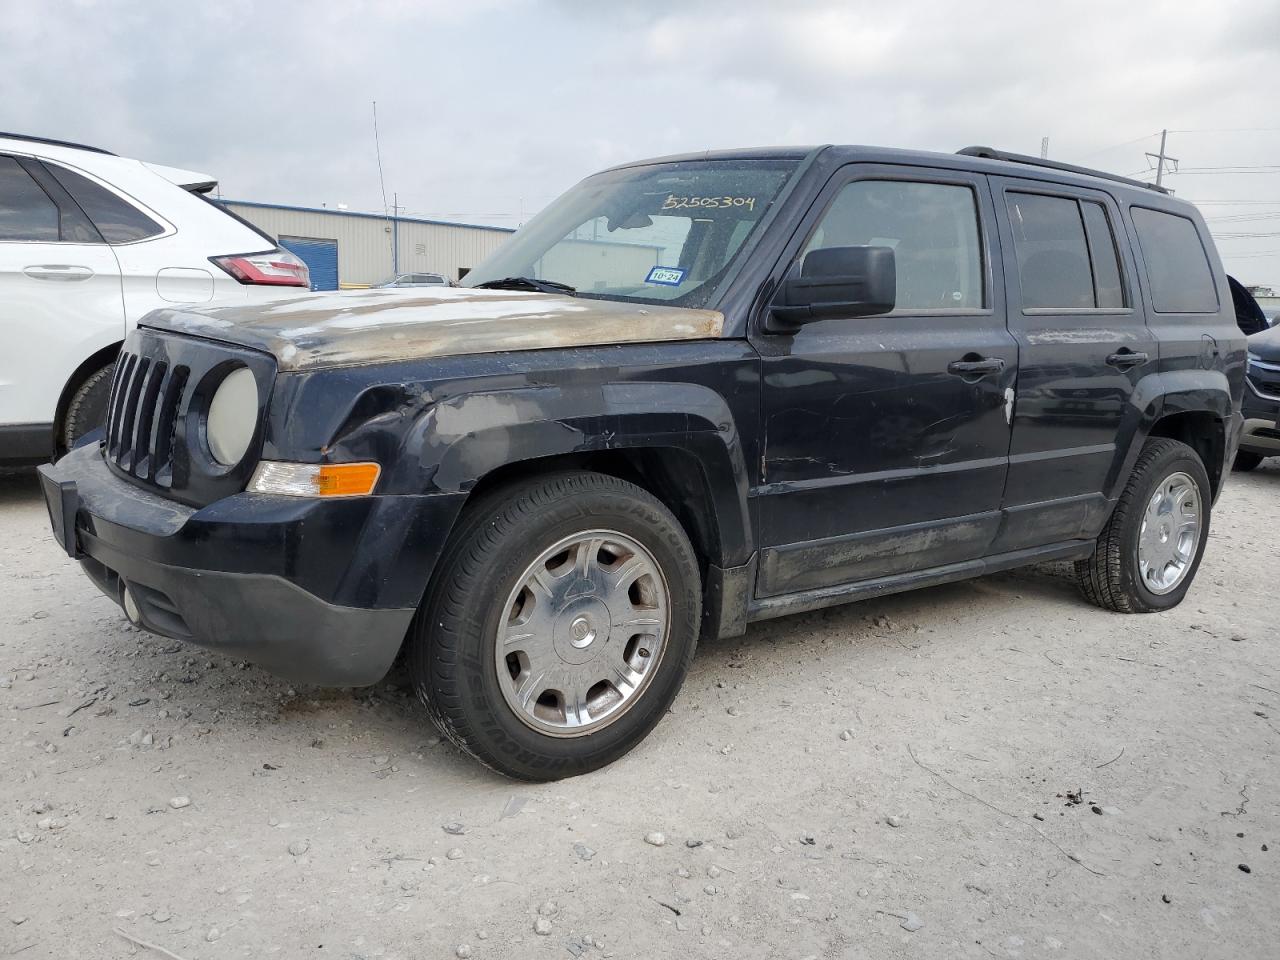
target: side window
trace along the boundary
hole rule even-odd
[[[1006,198],[1018,267],[1023,309],[1119,309],[1127,306],[1122,270],[1115,237],[1106,208],[1099,202],[1056,196],[1010,191]]]
[[[1024,309],[1069,309],[1096,307],[1093,282],[1086,239],[1078,203],[1073,199],[1035,194],[1011,192],[1006,197],[1013,233]]]
[[[121,198],[88,179],[66,168],[52,164],[45,164],[47,168],[87,215],[108,243],[126,243],[162,234],[164,228],[149,217]]]
[[[976,200],[972,188],[958,185],[907,181],[863,180],[848,184],[838,194],[804,251],[847,246],[888,246],[895,250],[897,281],[897,311],[933,309],[979,309],[984,306],[983,261]]]
[[[41,188],[12,157],[0,156],[0,241],[59,241],[59,212],[57,206]]]
[[[1209,262],[1195,225],[1189,218],[1146,208],[1132,207],[1131,214],[1145,262],[1154,309],[1160,313],[1214,313],[1220,308]]]
[[[1121,277],[1120,261],[1115,239],[1106,210],[1102,204],[1090,201],[1081,201],[1081,208],[1090,250],[1097,306],[1101,308],[1122,308],[1126,306],[1124,286]]]

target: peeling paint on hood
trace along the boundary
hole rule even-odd
[[[143,318],[144,326],[251,347],[274,354],[281,370],[304,370],[422,358],[569,347],[718,338],[722,331],[723,315],[716,311],[573,297],[566,295],[468,288],[443,288],[428,290],[368,290],[314,294],[262,304],[160,309]]]

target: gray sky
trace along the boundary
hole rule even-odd
[[[214,173],[227,197],[313,206],[344,203],[357,210],[382,210],[370,104],[377,101],[387,199],[396,192],[406,213],[514,226],[585,174],[622,160],[695,149],[787,143],[864,143],[950,151],[976,142],[1034,154],[1049,135],[1051,157],[1128,174],[1142,172],[1164,126],[1182,171],[1166,182],[1189,200],[1234,202],[1204,206],[1230,271],[1246,282],[1280,283],[1280,5],[1276,0],[1124,4],[895,0],[891,2],[660,0],[633,3],[569,0],[427,0],[181,3],[0,0],[1,129],[79,140],[137,157]]]

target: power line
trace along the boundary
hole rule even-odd
[[[1224,133],[1247,132],[1280,132],[1280,127],[1255,127],[1251,128],[1207,128],[1170,130],[1169,133],[1192,134],[1209,134]]]
[[[1205,218],[1208,223],[1247,222],[1261,220],[1267,220],[1280,219],[1280,211],[1272,212],[1253,214],[1237,214]]]
[[[1274,167],[1243,169],[1219,168],[1208,168],[1200,170],[1188,170],[1178,171],[1179,175],[1226,175],[1273,174],[1280,173],[1280,166]]]
[[[1280,170],[1280,165],[1270,164],[1242,164],[1240,165],[1206,166],[1184,168],[1181,172],[1185,173],[1196,172],[1240,172],[1270,170]]]
[[[1154,138],[1155,136],[1159,135],[1159,130],[1127,141],[1106,147],[1082,155],[1077,159],[1084,159],[1137,143]]]

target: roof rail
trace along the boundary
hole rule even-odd
[[[1021,154],[1007,152],[984,146],[970,146],[957,151],[957,154],[967,156],[1038,166],[1076,174],[1100,178],[1133,186],[1141,187],[1165,194],[1171,193],[1168,189],[1154,184],[1089,168],[1049,160]]]
[[[109,156],[116,156],[116,154],[104,149],[84,144],[56,139],[0,131],[0,139],[9,139],[62,147],[72,148]]]

